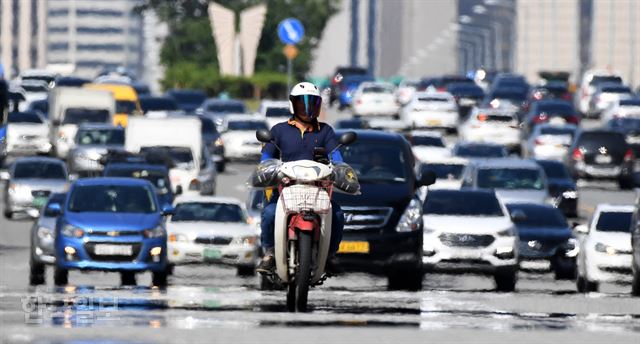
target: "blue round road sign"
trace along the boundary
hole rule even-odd
[[[278,35],[281,41],[285,44],[296,44],[301,41],[304,35],[304,28],[302,24],[298,19],[292,18],[287,18],[280,22],[278,26]]]

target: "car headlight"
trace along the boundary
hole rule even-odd
[[[597,252],[606,253],[610,255],[612,255],[616,254],[616,249],[612,247],[605,244],[599,242],[595,245],[595,249]]]
[[[28,197],[30,194],[31,189],[27,186],[14,184],[10,184],[8,190],[10,194],[20,197]]]
[[[579,249],[578,241],[574,238],[569,238],[566,244],[566,249],[565,256],[570,257],[575,257],[578,255]]]
[[[165,230],[162,226],[158,226],[152,229],[147,229],[143,231],[143,236],[146,238],[154,238],[163,237],[167,234]]]
[[[408,232],[417,230],[422,227],[422,202],[417,198],[413,198],[408,205],[401,217],[396,228],[396,232]]]
[[[182,234],[170,234],[168,238],[168,241],[171,242],[188,242],[188,239],[186,235]]]
[[[233,244],[242,245],[253,245],[256,243],[257,239],[257,237],[255,236],[244,236],[240,237],[236,237],[233,241]]]
[[[562,193],[562,197],[568,199],[576,199],[577,197],[577,191],[573,190],[567,190]]]
[[[41,240],[50,240],[53,238],[53,234],[51,229],[46,227],[38,227],[37,232],[36,230],[37,237]]]
[[[497,232],[496,234],[501,237],[511,237],[515,236],[515,231],[513,227],[509,227],[509,228],[504,229]]]
[[[84,230],[75,226],[69,224],[65,224],[67,225],[64,225],[61,231],[62,236],[80,238],[84,236]]]

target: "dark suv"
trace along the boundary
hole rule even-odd
[[[565,162],[572,176],[575,180],[582,179],[600,179],[617,180],[621,189],[629,189],[633,187],[633,168],[635,156],[632,149],[626,141],[624,134],[608,130],[593,130],[581,131],[576,134],[565,158]]]
[[[330,103],[331,105],[338,99],[339,91],[342,80],[346,77],[350,76],[359,75],[364,76],[368,74],[368,70],[365,68],[354,66],[344,66],[340,67],[337,67],[334,73],[331,78],[330,95]]]
[[[422,206],[416,192],[418,187],[433,183],[435,178],[433,174],[426,174],[418,181],[414,172],[414,159],[409,142],[399,134],[368,130],[357,131],[358,139],[354,144],[341,148],[343,160],[356,170],[361,187],[361,195],[334,194],[334,199],[343,207],[345,218],[344,233],[338,256],[341,267],[351,271],[361,271],[388,276],[389,289],[398,289],[419,290],[422,284],[422,261],[423,239]]]

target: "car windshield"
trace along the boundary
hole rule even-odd
[[[108,122],[109,118],[109,111],[105,109],[97,109],[75,108],[66,109],[64,118],[61,124],[70,124],[93,123],[104,123]]]
[[[496,188],[501,189],[524,189],[541,190],[545,187],[544,182],[543,175],[540,170],[529,168],[482,168],[478,170],[477,181],[478,187],[483,188],[492,189]]]
[[[177,103],[172,99],[167,97],[157,97],[153,98],[140,98],[140,105],[142,109],[145,113],[149,111],[170,111],[178,109]]]
[[[289,108],[281,107],[270,107],[266,109],[266,114],[265,112],[266,117],[290,117],[291,115]]]
[[[43,120],[35,113],[31,112],[13,112],[8,114],[8,123],[27,123],[42,124]]]
[[[423,211],[425,215],[465,216],[484,217],[500,217],[504,216],[498,200],[494,193],[484,192],[452,191],[429,191],[424,202]]]
[[[539,134],[542,135],[560,135],[572,137],[575,133],[575,130],[570,128],[564,128],[549,126],[545,127],[541,127],[539,130]]]
[[[455,151],[455,155],[461,157],[476,158],[505,157],[507,156],[507,152],[505,148],[501,146],[485,145],[463,145],[458,147]]]
[[[459,179],[466,165],[460,164],[433,163],[428,163],[423,165],[422,170],[429,170],[434,171],[438,180],[443,179],[448,180]]]
[[[588,150],[596,150],[601,147],[605,147],[611,150],[620,151],[626,149],[626,143],[624,135],[620,133],[616,132],[586,132],[581,135],[579,139],[578,146],[583,147]]]
[[[608,87],[603,87],[602,90],[603,93],[631,93],[631,91],[629,87],[623,86],[606,86]]]
[[[59,163],[47,162],[16,162],[13,174],[13,179],[66,179],[66,174],[63,165]]]
[[[90,212],[113,213],[154,213],[157,209],[153,193],[151,190],[143,186],[135,185],[81,185],[74,187],[72,194],[71,192],[68,209],[72,212]]]
[[[77,135],[77,143],[80,145],[124,145],[125,135],[124,130],[113,128],[115,129],[102,129],[80,130]]]
[[[525,217],[517,222],[517,226],[530,227],[537,227],[552,228],[567,229],[568,227],[566,220],[559,209],[551,207],[523,205],[519,204],[508,204],[507,207],[511,215],[517,210],[522,211],[525,215]]]
[[[537,113],[555,114],[564,115],[571,115],[575,113],[573,107],[569,104],[556,103],[548,104],[550,103],[545,104],[537,103],[534,112]]]
[[[596,85],[600,83],[613,83],[619,84],[623,83],[621,77],[617,76],[594,76],[591,81],[590,84],[592,85]]]
[[[361,182],[405,182],[409,175],[408,167],[410,163],[410,158],[401,146],[382,142],[374,142],[356,141],[353,145],[340,147],[344,162],[350,165],[355,170],[358,177]]]
[[[526,93],[522,92],[494,92],[489,98],[492,100],[496,99],[501,100],[506,100],[516,102],[522,102],[526,100]]]
[[[570,179],[568,172],[566,168],[562,163],[558,162],[539,162],[545,173],[548,178],[561,179]]]
[[[124,168],[109,168],[105,174],[105,177],[127,177],[147,180],[153,184],[158,194],[163,195],[169,193],[170,182],[166,173],[160,170],[153,170],[141,168]]]
[[[117,100],[116,103],[115,113],[121,114],[125,114],[129,115],[133,114],[136,110],[137,109],[136,104],[134,101],[124,100]]]
[[[445,147],[443,140],[439,137],[425,136],[414,136],[411,138],[411,142],[413,146],[428,146],[441,147]]]
[[[206,111],[216,113],[246,113],[244,105],[240,104],[210,104],[206,107]]]
[[[606,232],[619,232],[630,233],[631,231],[632,212],[601,212],[598,218],[598,221],[596,226],[596,230]]]
[[[243,211],[240,205],[223,203],[203,202],[184,202],[176,204],[175,213],[171,219],[172,222],[193,221],[221,222],[242,223],[246,223],[246,219]]]
[[[384,93],[389,94],[393,93],[393,88],[388,86],[377,85],[375,86],[371,86],[363,87],[363,93]]]
[[[248,121],[230,121],[228,124],[227,129],[230,130],[247,130],[254,131],[260,129],[268,129],[268,128],[267,124],[263,121],[252,121],[246,120]]]
[[[609,128],[621,132],[625,133],[632,132],[636,132],[640,131],[640,118],[626,117],[618,117],[610,120],[608,123]]]

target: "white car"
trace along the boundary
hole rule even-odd
[[[292,116],[290,108],[290,102],[286,100],[263,100],[261,103],[257,113],[266,119],[269,127],[270,128],[279,123],[284,122],[291,118]]]
[[[640,98],[623,98],[625,99],[620,99],[609,106],[609,108],[602,113],[600,119],[602,125],[606,125],[610,120],[621,117],[631,117],[640,118]]]
[[[614,104],[624,99],[628,99],[634,97],[630,87],[618,84],[602,83],[597,88],[591,100],[588,115],[598,116]]]
[[[168,248],[168,261],[170,265],[217,263],[231,265],[237,267],[239,275],[252,275],[259,257],[259,246],[258,233],[255,227],[249,223],[246,209],[241,201],[230,198],[182,195],[176,199],[175,212],[167,222]]]
[[[395,87],[391,83],[373,82],[364,82],[359,85],[354,94],[352,102],[353,112],[355,116],[397,116],[400,108],[395,96]]]
[[[416,80],[404,79],[399,85],[396,91],[396,98],[399,103],[404,106],[412,100],[415,93],[420,85],[420,80]]]
[[[493,143],[504,145],[511,150],[515,150],[519,149],[521,140],[521,132],[518,119],[515,113],[506,111],[480,108],[474,108],[464,122],[459,126],[458,131],[460,140],[468,142]]]
[[[459,123],[459,116],[457,103],[451,94],[444,92],[417,92],[411,102],[404,107],[401,113],[401,118],[409,127],[416,128],[444,128],[452,131],[456,129]]]
[[[584,234],[580,241],[580,249],[577,261],[578,271],[577,288],[579,292],[597,291],[601,282],[630,282],[632,278],[632,257],[631,234],[631,225],[634,208],[632,205],[620,205],[600,204],[596,209],[588,226],[582,225],[576,227],[577,232]]]
[[[419,131],[415,130],[409,133],[409,141],[411,144],[413,153],[416,158],[421,161],[426,161],[432,158],[447,157],[451,157],[451,150],[445,145],[442,133],[435,131]]]
[[[534,127],[533,131],[525,143],[523,143],[522,152],[523,157],[547,160],[563,160],[567,154],[570,145],[577,130],[577,126],[569,124],[558,126],[550,124],[541,124]]]
[[[584,114],[588,114],[591,99],[596,90],[597,84],[603,82],[614,82],[621,83],[622,81],[621,77],[609,71],[603,70],[588,70],[583,75],[580,86],[577,92],[575,93],[577,106],[579,111]]]
[[[429,190],[424,201],[423,227],[423,265],[427,271],[474,273],[493,275],[498,289],[502,291],[513,291],[516,285],[518,269],[518,240],[516,229],[504,204],[496,197],[495,192],[488,190]]]
[[[429,190],[440,189],[460,189],[462,182],[462,178],[464,170],[469,163],[467,159],[459,157],[430,157],[423,161],[419,167],[421,172],[428,170],[435,172],[436,176],[436,181],[434,185],[429,186]]]
[[[14,112],[7,115],[7,120],[5,149],[5,153],[9,155],[24,155],[47,154],[51,151],[52,146],[49,141],[49,128],[48,123],[39,113],[33,112]]]
[[[225,119],[221,136],[222,141],[226,144],[224,153],[225,159],[235,159],[239,160],[254,159],[260,158],[262,146],[260,142],[256,139],[255,132],[259,129],[269,129],[266,121],[263,116],[239,115],[228,115]]]
[[[49,88],[47,82],[39,80],[31,80],[27,79],[29,80],[24,80],[20,83],[20,87],[25,91],[25,102],[21,105],[26,109],[32,102],[40,100],[45,100],[48,98]]]

